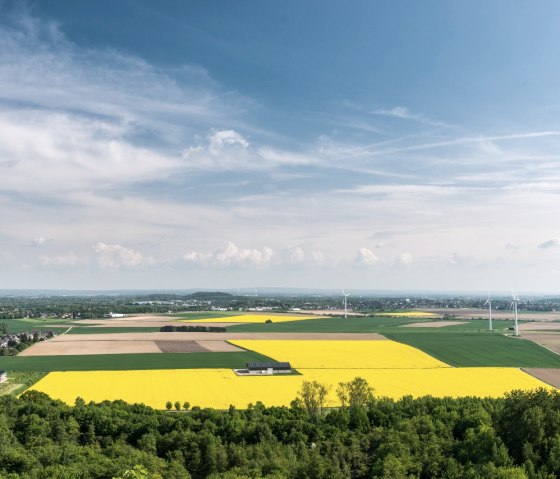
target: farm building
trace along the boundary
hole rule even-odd
[[[293,372],[291,366],[290,362],[250,362],[246,364],[246,369],[234,369],[235,374],[239,376],[256,375],[290,374]]]
[[[251,374],[282,374],[291,373],[291,366],[289,362],[251,362],[247,364],[247,371]]]
[[[0,383],[7,381],[7,371],[4,371],[0,370]]]

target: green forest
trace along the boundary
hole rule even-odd
[[[18,397],[0,396],[0,477],[8,479],[23,478],[75,479],[79,478],[158,479],[210,478],[215,479],[257,479],[418,478],[551,479],[560,476],[560,393],[538,390],[533,392],[513,392],[501,399],[405,397],[398,401],[367,396],[345,402],[345,407],[328,411],[310,407],[303,394],[288,407],[266,407],[258,402],[241,411],[232,407],[225,411],[194,408],[189,411],[157,411],[143,405],[131,405],[120,401],[87,404],[79,398],[73,407],[32,390]]]

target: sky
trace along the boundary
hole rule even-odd
[[[83,289],[214,289],[268,287],[357,289],[560,293],[560,65],[558,60],[560,3],[487,0],[459,2],[288,0],[282,2],[175,0],[18,1],[0,0],[0,288]]]

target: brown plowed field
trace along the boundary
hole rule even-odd
[[[242,349],[229,343],[225,341],[207,340],[198,340],[197,343],[208,350],[214,352],[235,352],[242,351]]]
[[[522,368],[522,370],[531,375],[544,382],[557,388],[560,388],[560,369],[544,368]]]
[[[23,356],[43,356],[76,355],[117,354],[142,353],[180,353],[203,352],[238,352],[243,350],[223,340],[208,340],[204,341],[188,340],[172,340],[168,337],[164,340],[138,340],[134,339],[130,340],[123,339],[111,340],[106,339],[115,335],[100,335],[103,339],[91,339],[74,341],[70,340],[64,341],[48,341],[37,343],[19,354]]]
[[[39,342],[19,353],[19,356],[47,356],[70,355],[86,355],[109,354],[146,353],[157,353],[161,352],[156,343],[152,340],[128,341],[118,341],[106,340],[108,335],[104,335],[104,340],[84,341],[67,341],[61,342],[49,341]]]
[[[551,330],[555,330],[560,332],[560,323],[554,322],[530,322],[528,323],[519,324],[520,331],[536,331]]]
[[[197,341],[188,340],[186,341],[155,341],[155,343],[161,352],[166,353],[181,353],[204,352],[209,352],[209,350],[199,344]]]
[[[548,333],[526,332],[521,336],[525,339],[530,340],[547,348],[556,353],[560,353],[560,334],[556,333]]]

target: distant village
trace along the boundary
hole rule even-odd
[[[51,330],[33,330],[31,331],[0,335],[0,356],[14,355],[31,345],[31,344],[49,339],[55,337],[56,333]]]

